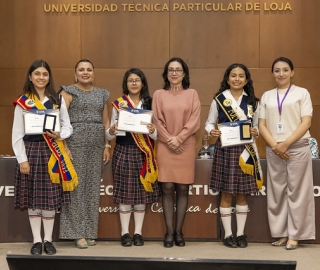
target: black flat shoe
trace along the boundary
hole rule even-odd
[[[232,235],[228,236],[227,238],[223,239],[223,243],[226,247],[233,248],[237,248],[237,244],[236,244]]]
[[[144,242],[142,236],[139,234],[134,234],[133,239],[134,246],[143,246],[144,244]]]
[[[172,234],[167,233],[165,236],[164,242],[164,246],[165,248],[169,248],[173,247],[173,243],[174,235]]]
[[[41,255],[42,253],[42,243],[40,242],[36,242],[38,243],[34,243],[30,251],[31,254],[34,255]]]
[[[132,245],[132,241],[128,233],[124,234],[121,238],[121,245],[125,247],[133,246]]]
[[[175,245],[179,247],[183,247],[185,246],[185,242],[183,236],[183,234],[181,233],[175,233],[175,237],[174,242],[175,240]]]
[[[239,248],[246,248],[248,246],[247,239],[246,241],[247,236],[246,235],[243,235],[236,237],[236,243]]]
[[[52,242],[47,241],[45,242],[44,243],[44,250],[47,255],[52,255],[56,254],[56,250]]]

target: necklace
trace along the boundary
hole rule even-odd
[[[181,85],[179,86],[170,86],[170,90],[173,91],[178,91],[182,90],[182,86]]]

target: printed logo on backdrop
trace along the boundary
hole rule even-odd
[[[189,195],[192,196],[206,196],[210,195],[215,196],[219,194],[216,192],[212,192],[212,190],[210,190],[208,185],[192,185],[190,186]],[[14,186],[0,186],[0,196],[3,197],[9,197],[14,196]],[[113,185],[100,185],[100,196],[112,196],[113,194]],[[251,194],[251,196],[266,196],[266,188],[264,185],[261,190],[255,194]],[[314,197],[320,197],[320,186],[314,186]]]
[[[190,185],[189,196],[215,196],[219,194],[210,190],[208,185]],[[187,212],[192,213],[204,212],[207,214],[219,214],[219,209],[210,202],[208,206],[202,205],[189,205]],[[113,196],[113,185],[108,185],[106,186],[102,184],[100,186],[100,196]],[[119,207],[114,205],[112,206],[99,206],[99,213],[114,213],[119,211]],[[157,202],[149,205],[151,212],[156,213],[162,213],[163,211],[162,206]],[[250,196],[266,196],[266,187],[262,185],[262,189],[255,193]],[[314,186],[314,197],[316,198],[320,197],[320,186]],[[232,208],[232,213],[234,213],[236,209]]]
[[[215,196],[219,193],[215,193],[210,190],[208,185],[190,185],[189,196]],[[200,212],[204,212],[207,214],[217,214],[219,211],[217,207],[214,207],[211,202],[208,206],[192,205],[188,206],[187,212],[194,213]],[[14,186],[0,186],[0,198],[5,197],[14,197]],[[115,213],[119,211],[119,206],[114,204],[110,206],[99,206],[99,213]],[[102,184],[100,186],[100,196],[113,196],[113,185],[108,185],[106,186]],[[156,213],[162,213],[163,209],[159,203],[153,203],[150,207],[151,212]],[[255,194],[250,195],[252,196],[266,196],[266,189],[264,185],[261,190]],[[314,186],[314,197],[316,198],[320,197],[320,186]],[[233,208],[232,212],[236,211]]]
[[[149,3],[133,2],[117,4],[116,3],[96,4],[72,4],[68,3],[62,4],[44,4],[43,8],[46,13],[104,13],[127,12],[184,12],[188,13],[193,12],[239,12],[246,11],[244,12],[253,11],[293,11],[290,2],[279,2],[281,1],[269,3],[263,2],[231,3],[217,3],[199,2],[177,3],[173,2],[169,4],[167,3]]]

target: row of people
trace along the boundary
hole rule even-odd
[[[123,77],[123,96],[112,102],[111,122],[108,114],[107,101],[110,94],[107,90],[94,87],[94,66],[88,59],[80,60],[75,66],[75,85],[62,86],[58,94],[54,90],[53,79],[49,65],[43,60],[35,61],[28,70],[23,95],[14,102],[15,106],[12,141],[17,160],[15,183],[15,207],[27,208],[33,236],[32,254],[42,254],[42,247],[46,254],[55,254],[56,250],[52,243],[52,235],[55,212],[61,208],[60,239],[74,239],[76,247],[85,248],[96,244],[98,220],[99,192],[102,167],[110,161],[110,140],[117,139],[112,159],[113,191],[113,201],[118,204],[121,226],[121,244],[126,247],[143,245],[142,230],[146,204],[158,201],[161,195],[166,229],[163,245],[168,248],[175,244],[180,247],[185,246],[182,229],[188,204],[189,185],[194,183],[196,134],[200,127],[200,116],[201,104],[196,90],[190,88],[189,68],[181,58],[172,58],[166,64],[162,75],[164,82],[164,89],[157,90],[151,98],[146,77],[140,69],[129,69]],[[271,236],[281,239],[271,244],[275,246],[284,246],[289,250],[296,249],[300,240],[315,239],[315,225],[311,157],[308,142],[312,113],[312,105],[308,91],[292,84],[291,79],[294,73],[292,62],[281,56],[272,63],[272,73],[277,84],[276,88],[264,93],[259,104],[259,99],[255,96],[253,84],[248,68],[242,64],[232,64],[225,72],[221,85],[212,102],[205,128],[209,135],[217,139],[213,158],[210,188],[220,194],[220,214],[225,233],[223,244],[229,248],[248,247],[244,232],[247,215],[249,209],[246,196],[256,192],[262,186],[263,180],[256,143],[222,148],[220,139],[221,133],[216,127],[217,123],[238,121],[248,119],[252,121],[251,134],[255,139],[261,134],[267,143],[268,178],[268,213]],[[60,108],[61,132],[49,131],[42,135],[25,135],[23,125],[23,111],[34,108]],[[148,124],[149,135],[117,131],[118,110],[123,107],[148,109],[153,111],[153,123]],[[49,140],[57,143],[65,160],[71,159],[70,170],[77,173],[73,183],[55,182],[50,172],[52,155]],[[236,201],[236,212],[237,232],[235,238],[231,229],[231,207],[233,196]],[[129,234],[129,222],[133,211],[135,226],[133,240]],[[44,240],[41,236],[41,220],[44,228]],[[155,156],[155,139],[157,143],[157,155]]]

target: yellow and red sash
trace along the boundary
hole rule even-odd
[[[149,136],[145,134],[135,133],[131,133],[132,136],[140,150],[146,155],[146,158],[140,172],[140,180],[143,185],[145,190],[149,192],[153,191],[152,185],[158,178],[158,171],[157,164],[155,159],[155,155],[154,142]],[[119,111],[120,107],[125,107],[134,108],[133,104],[130,101],[126,95],[125,95],[112,102],[112,105]]]
[[[62,185],[63,191],[73,191],[78,184],[78,177],[76,172],[71,161],[64,148],[64,145],[62,141],[53,139],[46,134],[42,134],[46,142],[52,153],[48,162],[48,172],[50,176],[52,183],[59,184],[60,182],[60,175],[62,180]],[[45,110],[46,108],[35,95],[30,96],[23,95],[13,102],[14,106],[19,105],[22,109],[27,110]]]

